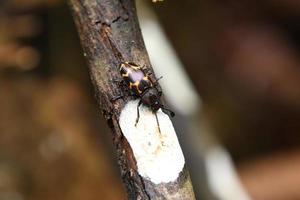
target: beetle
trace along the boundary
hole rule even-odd
[[[165,113],[172,116],[171,117],[175,116],[174,112],[164,107],[164,106],[161,102],[162,91],[158,89],[157,84],[160,78],[153,81],[152,80],[149,73],[145,73],[145,70],[140,66],[134,63],[130,62],[121,62],[119,69],[120,73],[127,87],[132,95],[140,99],[137,108],[137,117],[135,125],[136,126],[139,120],[140,116],[139,112],[139,108],[142,104],[149,107],[155,115],[158,126],[160,132],[159,124],[156,112],[160,109]]]

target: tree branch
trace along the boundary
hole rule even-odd
[[[140,111],[141,117],[137,127],[134,127],[136,116],[137,101],[124,90],[118,83],[122,78],[119,72],[120,63],[126,61],[133,62],[146,67],[148,71],[152,72],[153,80],[156,80],[144,45],[137,19],[134,2],[131,0],[70,0],[70,4],[83,48],[89,66],[91,79],[95,88],[96,97],[103,115],[107,121],[112,131],[113,140],[116,148],[123,181],[127,189],[128,199],[195,199],[188,171],[186,169],[183,155],[176,136],[175,132],[168,116],[159,110],[156,112],[162,132],[158,134],[157,125],[153,113],[148,107],[142,106]],[[122,98],[112,101],[116,97],[121,95]]]

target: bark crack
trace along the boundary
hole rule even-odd
[[[111,22],[104,21],[100,20],[97,20],[93,23],[96,25],[100,25],[104,26],[111,27],[112,24],[116,23],[122,19],[123,21],[127,21],[129,19],[127,18],[124,19],[123,17],[119,16],[118,15],[115,19],[111,20]]]

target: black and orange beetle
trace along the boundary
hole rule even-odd
[[[140,115],[139,114],[139,108],[142,103],[147,106],[152,110],[156,117],[156,120],[158,124],[159,131],[160,133],[160,129],[158,119],[156,114],[157,110],[161,108],[164,113],[169,114],[173,117],[175,114],[170,110],[164,107],[164,106],[161,102],[162,91],[158,90],[157,84],[159,79],[152,81],[151,77],[147,74],[143,68],[133,63],[127,62],[122,62],[120,66],[120,73],[124,80],[129,90],[133,96],[140,98],[137,108],[137,117],[135,125],[136,126],[139,120]]]

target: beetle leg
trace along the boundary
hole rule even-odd
[[[155,114],[155,115],[158,128],[159,132],[160,134],[161,132],[159,121],[157,115],[156,111]]]
[[[158,95],[161,97],[162,96],[162,92],[161,88],[155,86],[155,89],[158,91]]]
[[[124,97],[124,95],[122,94],[118,94],[120,95],[115,96],[110,99],[111,102],[114,102]]]
[[[141,67],[142,72],[146,75],[150,77],[154,74],[150,71],[149,67],[148,69],[146,65],[142,66],[144,67]]]
[[[141,67],[141,69],[145,74],[150,76],[150,75],[154,74],[150,71],[150,69],[145,65]],[[157,81],[163,77],[161,75],[161,77],[157,79]]]
[[[138,122],[140,117],[139,108],[141,106],[142,102],[142,100],[140,100],[137,107],[137,116],[135,124],[136,127],[137,125]]]
[[[157,85],[159,80],[163,78],[163,76],[161,76],[158,78],[154,80],[153,79],[150,75],[153,73],[148,73],[148,76],[152,84],[155,86]]]
[[[147,73],[149,70],[146,65],[143,65],[141,68],[141,69],[145,74],[149,74]]]

